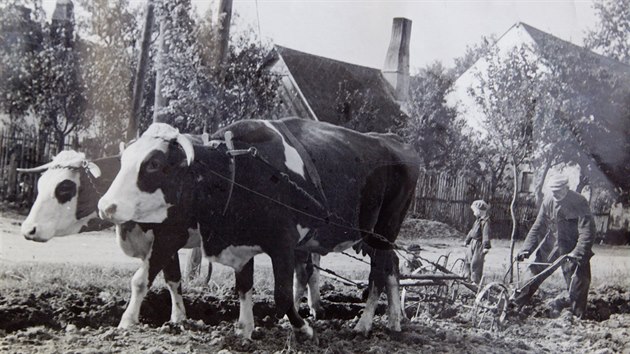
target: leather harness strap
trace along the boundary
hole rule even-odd
[[[311,157],[304,147],[300,142],[290,131],[287,127],[284,122],[279,120],[274,122],[280,130],[283,135],[288,139],[291,144],[297,151],[299,155],[302,159],[304,163],[307,172],[318,191],[322,199],[322,202],[329,211],[329,205],[321,183],[321,179],[319,175]]]

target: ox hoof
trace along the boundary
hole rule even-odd
[[[254,330],[254,325],[252,324],[248,324],[237,322],[235,325],[235,331],[236,335],[242,338],[247,340],[251,340],[252,338],[252,334]]]
[[[401,332],[401,317],[399,316],[392,316],[390,315],[388,319],[388,324],[387,326],[390,331],[395,332]]]
[[[175,313],[171,315],[170,322],[176,324],[178,324],[186,320],[186,315],[181,313],[175,314]]]
[[[300,342],[308,341],[312,341],[316,344],[318,344],[318,340],[312,327],[305,321],[304,325],[300,328],[294,327],[294,332],[299,343]]]
[[[128,329],[132,327],[136,326],[140,323],[139,322],[138,320],[127,319],[123,318],[119,324],[117,328],[122,329]]]
[[[363,335],[364,337],[368,337],[371,331],[371,325],[363,321],[359,321],[355,327],[354,326],[354,331],[359,334]]]

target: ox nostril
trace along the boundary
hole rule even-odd
[[[111,204],[111,205],[107,207],[104,211],[105,214],[109,216],[113,215],[116,211],[117,209],[117,205],[115,204]]]
[[[36,227],[33,227],[28,233],[28,235],[34,235],[36,232]]]

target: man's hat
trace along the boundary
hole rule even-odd
[[[550,180],[548,185],[550,190],[552,191],[556,191],[568,186],[569,181],[567,177],[563,175],[554,175]]]

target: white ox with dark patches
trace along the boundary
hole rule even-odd
[[[110,223],[101,222],[93,226],[87,225],[101,220],[97,218],[97,202],[110,185],[120,168],[119,157],[104,158],[92,162],[87,160],[84,154],[73,151],[61,151],[50,163],[31,169],[21,169],[20,172],[43,172],[38,181],[38,195],[26,219],[22,224],[21,231],[26,239],[44,243],[57,236],[64,236],[90,230],[102,229],[112,227]],[[162,270],[170,293],[172,304],[170,321],[177,322],[187,318],[181,293],[181,275],[177,253],[167,238],[155,238],[154,226],[143,225],[131,222],[116,226],[117,242],[125,254],[142,260],[142,264],[131,280],[132,290],[131,299],[122,317],[119,327],[128,327],[139,322],[140,306],[155,276]],[[200,247],[200,236],[196,223],[193,228],[187,230],[182,248]],[[210,266],[208,277],[212,271]]]
[[[287,315],[295,330],[312,337],[313,329],[297,314],[292,293],[294,268],[297,254],[312,252],[320,254],[341,250],[355,244],[371,256],[368,303],[355,329],[363,334],[370,331],[378,297],[383,290],[387,290],[389,329],[400,332],[401,311],[398,290],[398,260],[393,250],[393,246],[413,194],[417,177],[418,155],[398,138],[388,134],[363,134],[325,123],[299,119],[285,119],[280,121],[247,120],[235,123],[214,134],[213,139],[221,139],[228,130],[234,138],[231,142],[210,146],[194,143],[168,125],[155,123],[123,153],[121,170],[111,187],[98,203],[101,217],[116,222],[158,222],[156,215],[169,215],[161,224],[173,230],[184,227],[176,223],[178,215],[194,214],[199,223],[205,254],[213,260],[223,262],[237,269],[236,283],[241,303],[238,328],[244,336],[250,338],[253,329],[251,295],[253,279],[253,256],[259,252],[267,253],[272,261],[275,282],[274,295],[278,316]],[[233,144],[238,153],[255,148],[256,154],[239,154],[232,158],[226,149]]]

